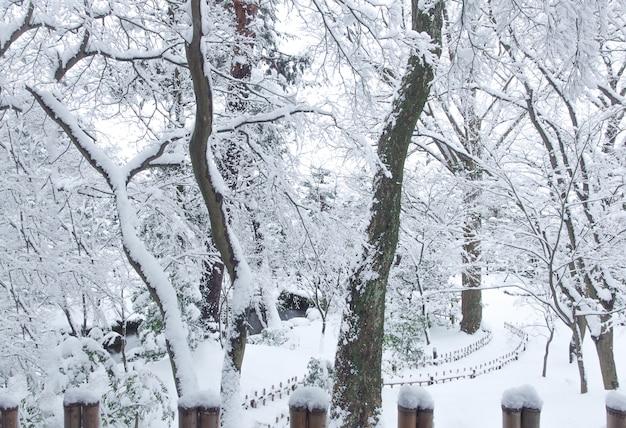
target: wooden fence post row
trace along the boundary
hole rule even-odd
[[[18,424],[19,416],[18,414],[19,402],[16,400],[12,396],[8,394],[0,393],[0,428],[18,428]]]
[[[289,400],[290,418],[290,428],[327,428],[327,414],[329,406],[329,398],[327,392],[321,388],[312,386],[297,388],[291,396]]]
[[[540,414],[543,402],[533,387],[529,385],[524,385],[520,387],[507,389],[503,393],[501,402],[502,412],[503,428],[540,428]]]
[[[606,395],[607,428],[626,428],[626,395],[617,391],[611,391]]]
[[[201,390],[193,393],[184,395],[178,399],[178,406],[179,428],[219,428],[220,422],[220,415],[221,399],[218,393],[207,390]]]
[[[64,395],[64,399],[63,403],[64,409],[64,428],[100,428],[99,397],[89,390],[78,388],[67,389]]]
[[[398,396],[398,428],[433,428],[434,406],[434,402],[430,394],[425,389],[415,386],[405,385],[400,388]]]

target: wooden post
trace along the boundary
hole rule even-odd
[[[304,407],[290,406],[290,428],[307,428],[307,408]]]
[[[189,408],[178,406],[178,410],[179,428],[198,428],[198,412],[196,407]]]
[[[64,428],[81,428],[81,403],[64,403]]]
[[[398,405],[398,421],[397,428],[417,428],[417,414],[416,409],[407,408],[400,405]]]
[[[405,385],[401,387],[398,396],[398,428],[433,428],[434,402],[431,396],[426,389],[409,385]]]
[[[417,428],[433,428],[433,423],[434,409],[418,409],[417,416]]]
[[[178,410],[179,428],[218,428],[220,423],[220,395],[210,390],[199,390],[186,394],[178,399]],[[251,400],[251,406],[254,407],[254,400]]]
[[[289,401],[290,419],[290,428],[327,428],[327,413],[329,405],[329,401],[328,394],[322,388],[316,387],[308,387],[300,387],[295,390]]]
[[[327,428],[327,408],[317,409],[315,408],[308,411],[308,428]]]
[[[75,388],[66,390],[63,403],[64,407],[64,428],[100,428],[99,398],[90,391],[85,389]]]
[[[612,390],[607,393],[606,400],[607,428],[626,428],[626,394],[619,392],[616,390]]]
[[[607,404],[606,409],[607,419],[607,423],[606,428],[626,428],[626,411],[622,410],[618,410],[610,407]]]
[[[99,402],[94,403],[82,404],[82,415],[83,423],[82,428],[100,428],[100,423]]]
[[[220,409],[213,407],[202,407],[198,409],[198,428],[219,428],[220,424]]]
[[[503,418],[503,428],[539,428],[540,424],[540,414],[543,402],[532,385],[522,385],[522,386],[508,389],[503,392],[501,405]]]
[[[18,406],[17,405],[13,406],[0,406],[0,411],[1,415],[0,422],[0,428],[18,428],[18,423],[19,419],[18,414]]]
[[[502,422],[503,420],[502,427],[505,428],[521,428],[521,409],[509,408],[502,405]]]
[[[540,428],[540,419],[541,409],[535,409],[528,407],[523,407],[521,414],[521,428]]]

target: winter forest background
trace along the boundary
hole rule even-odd
[[[191,355],[201,342],[219,343],[224,352],[221,374],[222,427],[237,427],[242,415],[240,377],[247,342],[281,343],[280,310],[302,300],[323,322],[342,319],[330,391],[333,424],[346,427],[375,426],[381,413],[381,373],[412,366],[424,353],[434,325],[480,334],[483,290],[488,277],[506,278],[507,290],[526,297],[540,315],[549,339],[556,328],[568,330],[582,394],[588,390],[587,364],[599,364],[604,389],[618,389],[619,357],[614,354],[614,331],[625,323],[626,259],[626,131],[626,5],[623,0],[498,1],[462,0],[249,0],[0,0],[0,249],[0,385],[19,399],[23,426],[52,426],[55,399],[71,388],[85,386],[101,394],[103,426],[149,426],[151,420],[173,421],[172,394],[183,396],[199,389]],[[150,366],[168,358],[175,389],[170,391]],[[257,318],[264,332],[247,336],[251,319]],[[597,357],[581,351],[591,341]]]

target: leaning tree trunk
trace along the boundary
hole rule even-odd
[[[335,364],[336,377],[333,394],[333,406],[332,417],[341,427],[360,428],[375,426],[379,419],[381,404],[381,367],[386,287],[389,272],[397,246],[404,162],[414,129],[429,94],[433,73],[432,66],[414,52],[409,59],[408,66],[378,144],[378,156],[385,164],[386,170],[379,169],[374,178],[374,201],[367,233],[367,244],[364,248],[360,265],[351,276],[348,286],[348,309],[344,315]],[[438,3],[425,14],[418,9],[418,0],[412,0],[413,30],[429,34],[437,46],[441,42],[442,2]]]
[[[202,0],[191,0],[190,5],[192,24],[192,39],[185,47],[188,62],[193,84],[196,107],[195,127],[189,145],[190,156],[196,180],[208,210],[213,240],[233,284],[233,294],[229,328],[222,371],[222,427],[237,427],[240,422],[240,376],[246,341],[246,314],[251,297],[250,270],[234,233],[228,222],[221,186],[222,179],[209,152],[208,141],[212,131],[213,115],[213,96],[201,44],[203,36],[202,11]]]

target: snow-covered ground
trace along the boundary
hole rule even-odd
[[[418,372],[439,373],[484,363],[512,351],[521,339],[503,326],[508,322],[524,329],[529,338],[527,348],[517,360],[498,370],[474,378],[426,386],[435,403],[434,420],[438,428],[469,428],[500,427],[502,419],[500,405],[503,392],[510,388],[528,384],[533,386],[543,401],[542,427],[601,428],[606,426],[605,399],[606,393],[603,389],[596,355],[591,340],[587,338],[584,350],[590,393],[580,395],[577,365],[568,363],[568,347],[570,335],[566,329],[559,325],[550,349],[547,378],[542,378],[541,373],[547,330],[542,325],[542,316],[526,304],[520,303],[520,298],[512,296],[499,289],[483,291],[484,313],[484,325],[493,332],[493,338],[487,345],[461,360],[435,367],[431,366],[405,373],[404,376],[417,376]],[[242,376],[242,393],[251,397],[265,388],[267,392],[294,377],[303,378],[310,357],[321,357],[332,361],[339,320],[332,320],[321,346],[321,321],[298,319],[286,323],[292,327],[288,332],[288,341],[281,347],[262,345],[251,345],[247,347]],[[201,388],[219,389],[221,353],[217,344],[204,343],[194,353],[194,362]],[[275,421],[277,417],[288,414],[288,398],[285,394],[281,399],[267,400],[267,405],[245,410],[241,427],[288,427],[286,418]],[[432,330],[432,346],[436,347],[439,355],[463,347],[477,340],[455,330],[437,329]],[[397,427],[397,400],[400,387],[385,386],[383,390],[383,422],[385,427]],[[626,330],[622,327],[615,332],[615,355],[621,385],[626,385],[625,367],[626,355]],[[154,368],[168,380],[168,362],[162,362]]]

